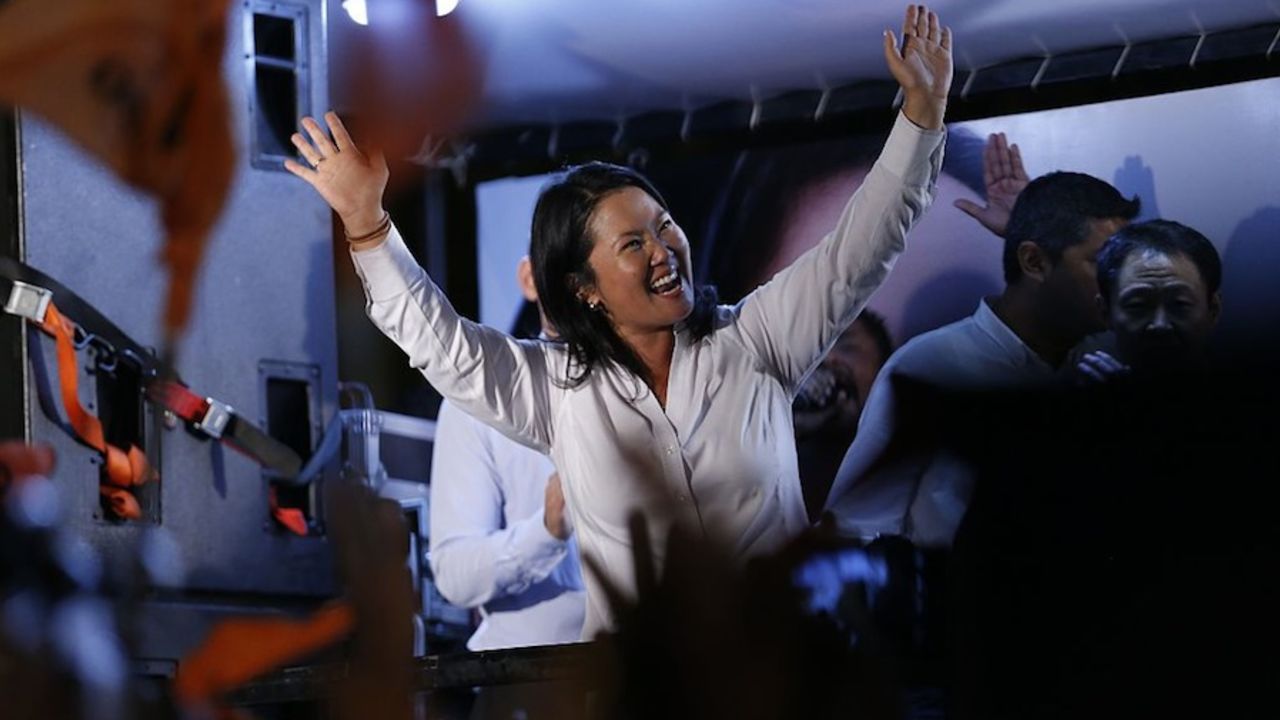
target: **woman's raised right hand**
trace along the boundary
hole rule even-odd
[[[381,200],[390,174],[385,159],[380,152],[365,153],[355,145],[338,115],[331,111],[324,115],[330,132],[326,132],[314,118],[304,117],[301,123],[309,139],[296,132],[290,139],[311,168],[286,158],[285,168],[311,185],[340,217],[349,237],[358,237],[377,229],[385,215]]]

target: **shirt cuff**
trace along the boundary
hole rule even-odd
[[[900,110],[882,152],[879,161],[886,169],[903,179],[911,179],[914,170],[925,169],[926,174],[931,166],[931,160],[942,144],[946,134],[946,129],[930,130],[922,128],[909,119]],[[923,179],[927,183],[929,175],[925,174]]]
[[[383,243],[371,249],[350,252],[358,275],[370,300],[376,302],[392,299],[408,291],[410,287],[424,272],[405,244],[397,228],[392,224],[387,237]]]
[[[530,571],[535,577],[526,579],[535,581],[549,574],[564,558],[568,549],[568,542],[555,537],[547,530],[544,520],[544,509],[539,508],[536,512],[515,525],[510,547],[513,553],[521,559],[520,565]]]

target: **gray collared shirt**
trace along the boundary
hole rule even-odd
[[[967,465],[943,451],[885,464],[880,461],[896,431],[898,407],[893,379],[898,376],[922,381],[938,387],[961,390],[1006,388],[1053,382],[1059,372],[1037,355],[1000,319],[984,299],[972,316],[916,337],[894,353],[878,375],[863,410],[855,438],[840,467],[825,508],[834,515],[842,533],[870,539],[881,534],[905,535],[921,545],[949,546],[968,505],[973,487],[973,475]]]

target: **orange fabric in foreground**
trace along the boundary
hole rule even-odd
[[[293,660],[301,658],[346,637],[354,627],[355,617],[349,604],[339,602],[327,605],[306,619],[282,619],[246,618],[227,621],[217,626],[197,649],[181,661],[174,683],[175,695],[184,706],[207,704],[226,693],[256,677]]]

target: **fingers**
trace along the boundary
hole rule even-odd
[[[989,136],[983,155],[984,163],[984,182],[986,186],[990,187],[1004,180],[1019,177],[1026,174],[1022,168],[1020,155],[1015,160],[1015,151],[1010,149],[1004,133],[996,133]]]
[[[1011,148],[1010,156],[1011,158],[1013,176],[1019,180],[1024,181],[1029,181],[1029,177],[1025,170],[1018,145],[1015,143]]]
[[[886,30],[884,34],[884,50],[886,61],[889,66],[891,73],[897,78],[902,60],[898,50],[898,41],[896,36],[892,30]]]
[[[972,201],[963,198],[955,200],[953,204],[957,209],[976,219],[980,219],[983,208]]]
[[[1082,360],[1077,366],[1077,371],[1086,378],[1098,383],[1105,383],[1107,379],[1105,375],[1091,367],[1087,361]]]
[[[989,136],[983,151],[983,162],[984,184],[989,188],[1005,180],[1011,179],[1026,180],[1026,174],[1019,151],[1016,145],[1010,146],[1004,133],[994,133]]]
[[[950,28],[941,25],[937,13],[930,10],[925,5],[909,5],[906,10],[902,29],[903,41],[903,53],[912,42],[924,41],[932,45],[939,45],[944,49],[950,52],[952,45],[952,34]]]
[[[1099,350],[1087,354],[1084,358],[1093,360],[1095,365],[1107,371],[1114,373],[1120,373],[1125,372],[1129,369],[1125,365],[1109,354]]]
[[[297,133],[293,133],[290,138],[292,143],[299,152],[302,157],[314,168],[323,158],[310,143],[305,140],[301,134]]]
[[[1009,150],[1006,137],[1004,133],[997,133],[995,153],[997,161],[996,173],[998,178],[1003,179],[1008,178],[1012,172],[1012,165],[1009,156]]]
[[[995,148],[997,141],[997,137],[994,133],[989,135],[986,143],[983,149],[983,172],[984,186],[989,188],[997,182],[996,170],[997,161],[995,153]]]
[[[1085,354],[1077,364],[1076,369],[1081,375],[1096,382],[1103,383],[1116,376],[1128,373],[1128,367],[1103,351],[1096,351]]]
[[[348,151],[356,146],[340,117],[334,111],[328,111],[325,115],[325,119],[332,135],[338,151]]]
[[[284,166],[286,170],[310,184],[314,185],[319,175],[314,170],[305,167],[291,159],[285,159]]]
[[[303,117],[302,124],[304,129],[314,144],[316,149],[322,157],[328,157],[336,154],[338,150],[331,141],[328,135],[312,117]]]
[[[1077,370],[1087,377],[1099,382],[1105,382],[1109,374],[1104,367],[1102,367],[1090,353],[1083,356],[1077,365]]]
[[[906,7],[901,33],[901,45],[892,31],[886,31],[884,40],[886,61],[895,78],[906,89],[915,88],[922,83],[917,71],[912,69],[914,64],[919,64],[927,68],[937,64],[939,70],[945,67],[948,78],[950,74],[951,30],[942,25],[937,14],[924,5],[913,4]],[[906,58],[916,55],[920,56],[907,64]]]

